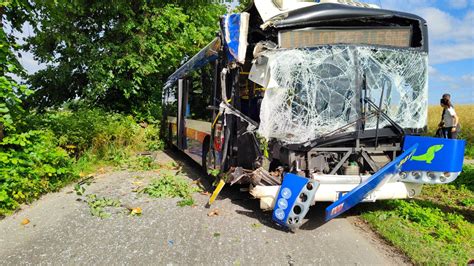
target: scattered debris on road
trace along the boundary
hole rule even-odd
[[[121,207],[121,202],[119,201],[121,200],[105,198],[107,197],[98,198],[96,194],[91,194],[87,195],[87,203],[90,209],[90,213],[94,216],[98,217],[102,219],[107,218],[111,216],[111,214],[104,209],[107,207]]]
[[[130,213],[130,215],[135,216],[140,216],[142,213],[142,209],[140,207],[136,207],[132,209]]]
[[[207,214],[207,216],[212,217],[217,216],[219,215],[219,211],[217,208],[213,210]]]

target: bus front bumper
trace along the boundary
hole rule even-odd
[[[312,202],[312,206],[317,202],[336,202],[341,196],[357,187],[361,182],[356,183],[355,180],[359,179],[363,181],[365,177],[349,176],[320,176],[320,179],[315,178],[320,184],[318,189]],[[423,184],[416,183],[394,182],[389,181],[367,195],[363,202],[374,202],[377,200],[399,199],[412,198],[420,194]],[[252,196],[260,200],[260,208],[263,210],[273,210],[277,196],[281,186],[251,186],[249,191]],[[337,180],[346,181],[343,183],[337,183]]]

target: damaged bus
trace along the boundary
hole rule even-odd
[[[326,210],[326,221],[338,216],[358,203],[378,200],[411,198],[419,194],[424,184],[444,184],[454,181],[462,169],[465,141],[420,136],[427,130],[428,86],[428,34],[426,21],[416,15],[382,9],[376,6],[352,1],[336,0],[303,1],[293,0],[253,0],[242,13],[224,15],[220,20],[220,30],[214,40],[171,75],[164,87],[163,96],[165,134],[168,141],[200,164],[210,173],[219,172],[220,181],[210,200],[211,204],[225,183],[250,184],[250,194],[260,200],[261,209],[273,210],[273,219],[282,226],[293,228],[299,227],[310,206],[320,202],[333,202]]]

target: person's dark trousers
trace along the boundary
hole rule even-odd
[[[452,133],[452,128],[454,127],[444,127],[443,130],[443,134],[445,138],[452,139],[457,139],[457,131],[453,132]]]

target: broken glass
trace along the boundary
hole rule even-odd
[[[258,130],[259,134],[268,139],[276,138],[288,143],[303,143],[317,138],[346,126],[343,131],[347,132],[355,130],[355,124],[350,124],[361,118],[361,99],[364,95],[378,106],[393,120],[404,128],[422,128],[426,126],[427,118],[427,54],[416,50],[347,46],[328,46],[314,49],[298,49],[266,51],[262,54],[267,60],[257,60],[265,63],[265,72],[269,77],[265,84],[260,84],[267,88],[262,103],[260,115],[261,122]],[[366,129],[374,129],[376,125],[375,109],[370,107],[367,111]],[[381,117],[379,127],[381,128],[390,124]]]

